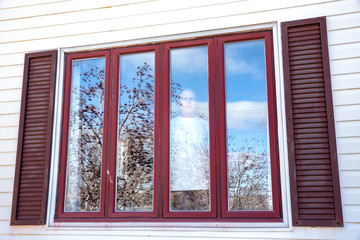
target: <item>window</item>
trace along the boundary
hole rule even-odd
[[[230,222],[281,221],[278,182],[275,98],[272,71],[271,32],[210,37],[195,40],[155,44],[143,47],[132,47],[99,51],[66,54],[65,79],[66,96],[57,96],[56,101],[64,101],[64,110],[55,110],[55,138],[60,139],[58,128],[62,130],[61,156],[56,209],[50,207],[50,217],[58,221],[152,221],[182,221],[181,226],[194,226],[193,221],[211,222],[209,226],[234,226]],[[327,40],[326,17],[282,23],[282,37],[288,154],[290,183],[293,224],[297,226],[343,226],[335,137]],[[53,106],[56,75],[57,50],[25,54],[24,75],[12,211],[10,225],[43,225],[46,221],[49,172],[50,164],[57,170],[59,141],[55,141],[51,150]],[[132,79],[125,76],[131,71],[137,82],[141,76],[149,91],[141,93],[147,97],[139,112],[127,115],[125,103],[132,99]],[[200,160],[192,164],[194,171],[182,167],[188,150]],[[256,159],[261,165],[243,165],[242,159]],[[257,190],[242,198],[234,197],[250,188]],[[234,184],[236,173],[242,173],[244,181]],[[186,179],[196,179],[197,184],[179,181],[184,174]],[[284,153],[284,142],[279,140],[279,152]],[[122,122],[129,117],[134,120],[126,127]],[[63,115],[63,127],[59,123],[59,114]],[[197,196],[195,204],[188,198],[192,196]],[[192,140],[191,148],[185,148],[191,144],[180,144]],[[127,189],[139,190],[129,195]],[[136,179],[137,186],[127,179]],[[178,201],[184,194],[184,203]],[[280,126],[280,139],[284,137]],[[50,162],[52,149],[54,162]],[[202,173],[193,176],[189,172]],[[263,77],[251,79],[258,74]],[[195,130],[187,131],[193,125]]]
[[[127,220],[138,221],[245,221],[281,221],[276,134],[276,114],[270,31],[251,34],[215,37],[84,53],[71,53],[66,56],[66,72],[59,187],[57,221],[69,219]]]

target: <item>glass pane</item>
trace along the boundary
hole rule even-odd
[[[120,56],[120,65],[119,102],[118,143],[117,178],[116,211],[153,211],[153,190],[154,186],[153,181],[154,147],[154,93],[155,89],[154,82],[154,64],[155,54],[152,52],[146,53],[132,54]]]
[[[184,48],[171,50],[170,57],[171,84],[170,135],[170,210],[175,211],[194,210],[210,211],[210,205],[209,140],[208,101],[208,65],[207,46],[201,46],[199,47]]]
[[[103,128],[104,91],[105,71],[105,58],[95,58],[93,59],[77,60],[72,63],[71,95],[69,125],[68,152],[66,179],[65,206],[65,211],[70,212],[77,212],[82,211],[95,212],[100,210],[100,192],[101,178],[102,156]]]
[[[228,205],[230,210],[272,210],[271,182],[269,140],[267,97],[264,40],[252,40],[225,44],[225,67],[226,89],[226,108],[227,132]]]

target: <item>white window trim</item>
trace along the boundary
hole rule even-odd
[[[287,145],[284,92],[281,37],[281,29],[280,20],[276,22],[207,31],[151,38],[133,40],[87,46],[80,46],[68,48],[59,48],[58,53],[57,72],[54,113],[53,136],[52,140],[51,163],[49,183],[47,220],[47,228],[52,229],[60,227],[75,227],[76,231],[82,229],[87,230],[91,227],[97,227],[96,230],[121,227],[121,230],[135,230],[143,231],[166,230],[219,231],[272,231],[291,231],[291,216],[290,195]],[[58,180],[58,171],[60,151],[62,110],[63,96],[64,72],[65,64],[64,59],[65,53],[79,51],[90,51],[98,49],[126,46],[140,44],[145,44],[198,37],[243,32],[249,32],[262,30],[271,29],[273,32],[273,40],[274,62],[276,102],[277,106],[278,136],[279,169],[280,173],[281,195],[283,222],[177,222],[54,222],[56,200]],[[65,228],[69,230],[74,228]]]

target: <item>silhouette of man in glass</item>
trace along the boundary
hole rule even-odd
[[[183,90],[180,95],[180,106],[181,114],[171,120],[170,127],[170,148],[171,152],[170,163],[170,170],[171,210],[210,210],[209,191],[210,187],[209,182],[209,137],[208,139],[209,126],[208,121],[196,115],[196,98],[195,93],[191,90]]]

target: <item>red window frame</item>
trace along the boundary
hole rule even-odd
[[[221,183],[223,184],[221,188],[221,199],[222,209],[221,213],[223,217],[234,218],[248,218],[252,217],[261,218],[280,218],[280,196],[278,164],[277,157],[276,110],[275,87],[273,67],[271,32],[263,32],[254,34],[222,37],[218,38],[219,60],[219,82],[220,126],[220,144],[221,174]],[[269,131],[270,151],[272,190],[272,200],[273,211],[229,211],[228,209],[227,164],[227,152],[226,121],[225,82],[224,49],[224,44],[227,43],[253,40],[257,40],[259,39],[264,39],[265,45],[265,56],[266,68],[267,90],[268,119]]]
[[[103,138],[103,146],[108,144],[106,134],[108,131],[106,122],[108,121],[109,103],[109,97],[110,69],[110,51],[105,51],[89,52],[77,54],[70,54],[66,56],[65,78],[64,87],[64,100],[62,122],[63,123],[62,130],[62,139],[60,157],[60,171],[58,185],[59,193],[58,204],[58,218],[103,218],[105,215],[105,203],[107,198],[106,183],[107,176],[106,174],[107,166],[106,162],[107,156],[107,152],[103,147],[102,154],[101,188],[100,203],[100,212],[65,212],[64,209],[65,196],[66,178],[66,172],[68,149],[69,126],[70,110],[72,67],[72,60],[78,60],[92,58],[105,57],[105,78],[104,115]]]
[[[282,222],[278,156],[275,90],[275,80],[273,66],[272,37],[271,31],[263,31],[256,33],[249,33],[207,37],[197,39],[122,48],[115,48],[91,52],[66,54],[62,135],[60,155],[57,207],[55,222],[69,221],[148,222],[252,222]],[[267,83],[271,170],[273,207],[273,211],[228,211],[227,200],[227,167],[225,95],[224,60],[224,43],[239,41],[253,40],[256,39],[265,39],[266,73]],[[193,47],[196,46],[208,46],[208,63],[209,119],[210,161],[210,185],[211,211],[169,211],[169,205],[170,192],[169,185],[169,163],[170,145],[169,141],[170,113],[170,49]],[[152,212],[115,212],[117,141],[119,71],[119,59],[120,55],[144,52],[155,52],[155,96],[154,161],[154,186],[153,199],[154,203]],[[104,134],[101,193],[100,212],[64,212],[67,149],[68,145],[69,117],[72,69],[72,60],[98,57],[106,56],[106,64],[104,120]]]
[[[159,103],[160,99],[159,82],[159,72],[160,60],[159,51],[160,49],[158,45],[153,46],[149,46],[119,49],[115,49],[113,54],[114,62],[113,68],[114,72],[112,86],[112,116],[113,116],[111,126],[112,132],[110,144],[111,150],[111,159],[114,160],[110,162],[110,186],[109,217],[127,218],[140,217],[144,218],[153,217],[158,217],[159,211],[158,212],[159,207],[157,203],[159,198],[159,143]],[[154,77],[155,81],[155,94],[154,137],[154,160],[153,179],[154,183],[153,196],[153,212],[116,212],[115,209],[115,200],[116,184],[116,175],[117,143],[118,115],[119,87],[119,75],[120,71],[119,67],[120,61],[120,55],[133,54],[143,52],[155,52],[155,67],[154,71],[155,75]]]
[[[169,211],[169,204],[164,204],[164,217],[183,218],[191,218],[195,217],[197,218],[216,217],[216,187],[215,158],[215,133],[214,102],[210,100],[214,98],[214,74],[213,61],[213,39],[202,39],[200,40],[186,41],[180,42],[168,43],[164,45],[164,60],[165,58],[164,67],[164,112],[163,116],[164,120],[164,144],[163,142],[164,150],[164,191],[164,203],[169,203],[170,199],[170,187],[169,185],[170,179],[170,117],[170,53],[171,49],[175,49],[188,47],[207,46],[208,52],[208,85],[209,107],[209,119],[210,153],[210,211]]]

